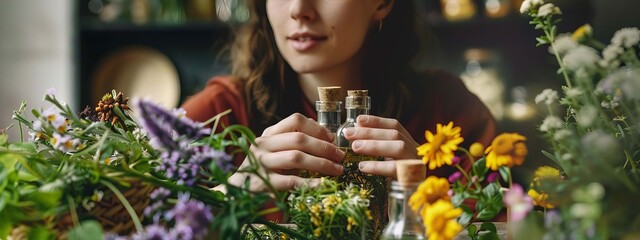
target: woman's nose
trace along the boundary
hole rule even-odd
[[[311,20],[315,19],[316,15],[315,8],[313,5],[314,0],[293,0],[290,7],[290,13],[292,18],[301,21],[311,21]]]

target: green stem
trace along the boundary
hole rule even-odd
[[[131,217],[132,220],[138,232],[143,232],[143,227],[137,214],[126,198],[124,196],[113,184],[107,181],[101,179],[100,183],[109,188],[116,196],[123,205]]]
[[[67,200],[69,205],[71,217],[73,222],[74,226],[79,226],[79,221],[75,203],[72,197],[68,195],[67,196]]]
[[[561,59],[560,60],[560,55],[557,50],[554,43],[555,36],[551,35],[551,34],[547,28],[545,28],[544,31],[545,34],[549,40],[552,49],[556,59],[562,71],[564,79],[565,79],[567,86],[567,87],[571,88],[572,86],[571,82],[568,75],[563,63]]]
[[[473,181],[466,171],[458,164],[455,165],[455,166],[465,177],[470,183],[474,184],[474,185],[478,190],[482,189],[482,188],[477,181]]]
[[[146,175],[132,170],[125,170],[125,174],[138,178],[143,181],[151,183],[154,185],[162,187],[169,189],[193,193],[198,199],[215,207],[223,207],[223,205],[218,198],[214,193],[207,189],[199,188],[196,187],[190,188],[184,186],[178,185],[173,184],[169,182],[152,177]],[[112,165],[106,167],[113,169]]]

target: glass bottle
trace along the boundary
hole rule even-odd
[[[360,172],[358,165],[360,161],[379,160],[384,160],[384,158],[357,154],[351,149],[351,143],[346,139],[344,134],[346,129],[352,127],[357,127],[356,118],[360,115],[368,115],[372,101],[368,95],[368,90],[348,90],[345,102],[346,116],[346,120],[339,128],[337,132],[337,145],[346,153],[343,161],[344,173],[336,180],[341,183],[358,185],[362,188],[371,190],[371,203],[370,208],[373,219],[373,223],[372,228],[367,228],[367,239],[379,239],[383,226],[385,226],[388,220],[386,209],[387,199],[383,197],[387,195],[387,181],[386,177],[367,174]]]
[[[341,87],[334,86],[332,87],[318,87],[319,101],[316,101],[317,121],[320,125],[327,128],[334,136],[334,144],[337,144],[337,140],[336,136],[338,130],[341,125],[341,115],[342,101],[339,101]]]
[[[391,191],[389,194],[389,221],[382,234],[381,240],[404,240],[425,239],[425,229],[421,219],[411,208],[408,203],[411,196],[416,190],[419,184],[424,180],[426,172],[426,168],[421,160],[398,160],[396,163],[396,169],[398,177],[398,181],[392,181],[391,186]]]
[[[339,101],[341,87],[335,86],[330,87],[318,87],[319,99],[316,103],[317,119],[318,124],[326,128],[331,132],[334,137],[334,141],[333,143],[335,146],[337,139],[336,135],[338,129],[341,125],[341,115],[342,101]],[[300,176],[306,178],[315,177],[319,177],[319,173],[311,172],[305,170],[301,172]]]

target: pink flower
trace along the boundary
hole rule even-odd
[[[450,165],[455,165],[459,164],[461,160],[459,156],[454,156],[452,159],[452,164]]]
[[[526,217],[527,213],[533,209],[533,202],[531,198],[524,192],[522,187],[517,184],[513,184],[510,190],[509,190],[504,194],[503,201],[506,206],[510,208],[510,216],[509,214],[510,219],[514,221],[518,221]]]
[[[486,178],[486,181],[489,183],[495,182],[498,178],[499,177],[499,173],[497,172],[491,172],[491,174],[490,172]]]
[[[455,172],[448,177],[449,182],[452,183],[453,183],[459,179],[462,175],[462,173],[458,171]]]

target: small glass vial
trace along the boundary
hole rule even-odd
[[[371,203],[370,208],[373,219],[372,229],[367,229],[367,239],[379,239],[382,232],[382,228],[386,225],[388,218],[386,209],[387,199],[382,196],[387,196],[387,177],[361,173],[358,166],[360,161],[385,160],[381,157],[361,155],[354,152],[351,147],[351,143],[345,138],[344,133],[347,128],[356,127],[356,118],[360,115],[368,115],[372,101],[368,95],[368,90],[349,90],[345,101],[346,119],[337,132],[337,145],[346,153],[343,161],[344,173],[336,181],[347,184],[354,184],[366,189],[371,189]]]
[[[381,240],[405,240],[426,239],[425,234],[425,229],[421,219],[411,208],[408,203],[411,196],[416,190],[419,184],[425,179],[426,167],[421,160],[397,160],[396,167],[398,181],[392,181],[391,186],[391,191],[389,194],[389,222],[382,233]]]
[[[319,101],[316,101],[317,121],[320,125],[327,128],[334,136],[334,144],[337,144],[337,139],[336,134],[338,130],[341,125],[341,113],[342,103],[339,99],[341,87],[337,86],[333,86],[331,87],[318,87]]]

